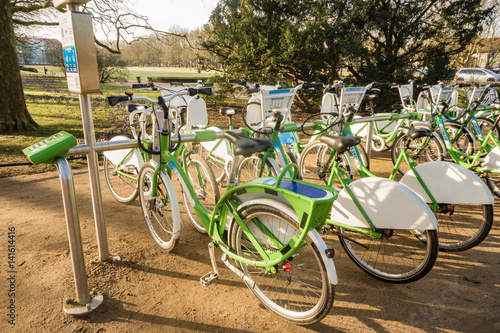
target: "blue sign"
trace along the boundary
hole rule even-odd
[[[75,46],[69,46],[63,48],[64,61],[67,73],[78,73],[78,67],[76,55]]]

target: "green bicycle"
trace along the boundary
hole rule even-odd
[[[172,153],[180,144],[172,145],[173,122],[167,104],[170,99],[183,94],[199,94],[199,90],[188,88],[165,99],[161,96],[157,99],[164,113],[164,121],[161,136],[160,163],[145,163],[139,173],[139,194],[143,215],[153,237],[170,244],[172,249],[180,235],[180,219],[176,214],[178,207],[176,195],[171,179],[175,174],[180,183],[186,199],[212,239],[209,245],[213,271],[200,279],[203,284],[208,285],[219,277],[214,252],[215,246],[223,252],[222,260],[227,267],[240,276],[254,294],[269,310],[288,320],[301,325],[317,322],[327,315],[333,304],[334,287],[338,282],[332,257],[333,251],[327,249],[317,231],[323,226],[336,196],[330,189],[305,183],[295,179],[297,172],[296,165],[287,166],[277,177],[261,178],[232,188],[229,181],[226,192],[211,211],[201,204],[188,176]],[[230,177],[234,180],[239,158],[270,149],[270,140],[250,138],[227,131],[224,135],[234,146],[234,161],[231,168]],[[217,139],[214,131],[194,132],[194,142]],[[285,173],[293,169],[292,179],[284,178]],[[203,174],[198,178],[203,181]]]

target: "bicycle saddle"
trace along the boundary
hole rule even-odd
[[[221,107],[219,111],[222,116],[223,114],[223,116],[236,114],[236,110],[234,108],[230,107]]]
[[[392,105],[392,110],[395,111],[400,111],[404,109],[403,105],[399,104],[396,104]]]
[[[370,101],[376,98],[377,97],[379,96],[377,95],[364,95],[363,98],[364,101]]]
[[[272,147],[272,142],[266,138],[252,138],[237,134],[233,132],[224,132],[224,137],[230,141],[235,146],[234,151],[234,155],[242,155],[245,157],[250,157],[253,153],[265,151]]]
[[[424,128],[412,128],[404,126],[400,126],[399,128],[404,134],[405,135],[411,139],[415,139],[423,137],[431,136],[432,132],[428,129]]]
[[[358,145],[361,141],[361,137],[353,136],[336,136],[324,135],[320,137],[320,141],[326,144],[332,148],[340,154],[344,153],[346,150],[352,146]]]

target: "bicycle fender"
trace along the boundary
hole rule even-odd
[[[338,279],[334,262],[332,259],[327,257],[326,254],[327,247],[323,240],[320,236],[316,230],[310,230],[309,235],[313,240],[326,266],[326,269],[328,273],[328,279],[331,284],[336,285],[338,284]],[[260,204],[271,206],[277,208],[298,221],[298,218],[292,206],[288,203],[267,198],[258,198],[244,201],[238,208],[238,210],[248,206]],[[232,219],[230,223],[235,223]]]
[[[417,165],[415,169],[427,187],[430,193],[438,203],[469,204],[494,204],[494,198],[487,186],[475,173],[457,164],[441,161],[434,161]],[[411,170],[401,178],[400,183],[411,189],[423,200],[427,203],[433,203],[415,176],[414,172]]]
[[[425,202],[414,192],[407,187],[397,182],[391,180],[375,177],[358,179],[349,185],[349,188],[373,224],[376,228],[397,229],[413,229],[432,230],[437,229],[438,223],[433,213]],[[365,228],[371,228],[345,188],[339,192],[338,198],[333,204],[331,215],[331,220],[341,223],[356,227]]]
[[[120,150],[105,151],[103,154],[106,158],[110,160],[113,164],[117,165],[120,163],[125,166],[126,165],[133,165],[139,170],[144,163],[143,157],[138,149],[122,149]],[[118,136],[113,138],[109,141],[117,141],[130,140],[127,136]],[[132,151],[132,152],[128,157],[127,155]]]
[[[500,168],[500,150],[497,146],[484,158],[484,162],[482,163],[482,167],[494,170],[499,170]]]

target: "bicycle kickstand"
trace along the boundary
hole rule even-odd
[[[219,276],[219,274],[215,257],[215,246],[213,242],[210,242],[208,245],[211,263],[213,268],[213,272],[208,273],[201,277],[200,280],[201,284],[207,287],[213,282],[211,281],[217,280]]]

